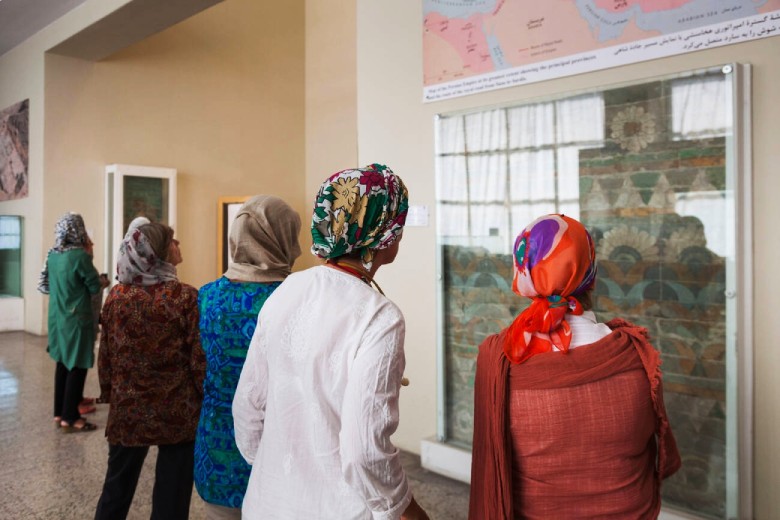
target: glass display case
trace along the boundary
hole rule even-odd
[[[176,169],[169,168],[116,164],[106,166],[106,183],[105,188],[106,206],[105,220],[106,230],[105,271],[110,274],[109,278],[114,282],[116,256],[125,233],[131,221],[138,216],[144,216],[155,222],[160,222],[176,228]]]
[[[473,389],[477,346],[488,336],[509,325],[530,301],[512,293],[512,248],[516,235],[540,214],[562,213],[581,220],[592,233],[597,248],[598,276],[593,305],[600,322],[620,317],[647,328],[654,345],[662,354],[666,405],[683,460],[683,468],[663,485],[664,505],[705,518],[743,517],[750,506],[750,357],[750,255],[749,182],[746,95],[747,71],[738,65],[725,66],[521,104],[436,116],[437,231],[440,277],[440,442],[470,450],[473,425]]]

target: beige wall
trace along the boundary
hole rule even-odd
[[[780,71],[780,38],[767,39],[613,69],[430,104],[422,104],[422,54],[421,14],[419,2],[358,2],[358,123],[359,163],[378,161],[390,165],[408,183],[411,204],[435,205],[433,117],[437,113],[546,96],[731,62],[753,63],[753,91],[754,229],[756,238],[754,245],[755,295],[754,299],[755,357],[754,517],[774,519],[780,509],[780,496],[775,492],[780,484],[780,453],[775,436],[780,429],[780,377],[780,350],[776,346],[777,328],[772,306],[767,304],[780,289],[780,284],[772,268],[780,253],[780,244],[774,226],[780,219],[780,207],[775,200],[780,192],[780,176],[776,173],[780,152],[777,141],[780,130],[780,104],[777,99]],[[427,228],[407,228],[398,260],[379,276],[380,283],[404,311],[407,322],[407,371],[413,383],[402,392],[401,424],[396,440],[405,449],[418,450],[420,438],[435,434],[436,372],[435,368],[436,324],[435,212]]]
[[[772,225],[780,219],[780,207],[774,203],[780,181],[773,169],[780,161],[776,140],[780,132],[780,106],[775,99],[780,79],[780,39],[775,38],[431,104],[422,104],[421,10],[418,2],[361,2],[341,0],[274,3],[251,0],[229,0],[99,63],[43,55],[44,51],[127,1],[88,0],[83,6],[0,58],[0,108],[27,98],[31,100],[30,198],[0,204],[0,213],[25,215],[25,264],[26,330],[43,332],[44,303],[34,288],[56,217],[68,209],[82,211],[98,242],[103,238],[103,166],[112,163],[170,166],[179,169],[179,233],[185,261],[180,270],[183,280],[198,285],[216,276],[216,197],[271,192],[286,198],[307,219],[315,188],[327,174],[341,168],[373,162],[387,163],[406,180],[413,205],[427,205],[432,212],[429,227],[407,228],[398,261],[379,272],[378,281],[403,310],[407,320],[407,373],[412,385],[402,390],[401,425],[395,439],[400,447],[418,452],[420,439],[434,435],[436,428],[436,297],[433,117],[437,113],[545,96],[734,61],[753,63],[754,208],[755,240],[754,252],[755,400],[754,472],[755,517],[770,519],[780,508],[780,496],[773,492],[780,482],[780,452],[773,437],[780,429],[780,380],[773,375],[780,369],[780,352],[772,341],[776,329],[769,304],[779,285],[771,270],[780,250]],[[305,251],[311,241],[305,228],[300,239],[305,252],[298,267],[315,263]]]
[[[301,238],[301,245],[304,250],[300,265],[314,266],[318,260],[308,252],[311,245],[311,235],[307,224],[318,187],[330,174],[343,169],[357,166],[357,83],[355,33],[356,0],[306,0],[306,21],[305,25],[306,53],[306,91],[305,95],[306,131],[306,170],[304,196],[306,213]]]
[[[22,294],[24,298],[24,309],[26,329],[32,332],[40,333],[42,325],[42,298],[36,291],[37,280],[42,264],[42,217],[43,197],[42,193],[43,179],[42,157],[43,147],[42,139],[43,131],[43,63],[42,59],[36,61],[33,57],[35,53],[27,50],[31,45],[25,45],[0,57],[0,110],[25,99],[30,99],[29,122],[29,160],[28,169],[29,197],[17,200],[0,202],[0,215],[22,215],[23,222]]]
[[[106,164],[119,163],[172,167],[178,170],[178,230],[185,261],[179,269],[182,280],[197,286],[216,277],[216,204],[219,196],[273,193],[285,199],[297,210],[308,214],[308,198],[304,197],[305,166],[304,109],[304,2],[277,3],[233,0],[218,5],[98,63],[43,53],[47,50],[128,1],[90,0],[0,58],[0,106],[4,107],[21,100],[30,98],[30,197],[0,204],[0,213],[25,216],[24,268],[25,330],[35,333],[45,333],[46,300],[35,291],[38,274],[52,239],[54,222],[65,210],[81,211],[97,245],[95,263],[102,270],[103,212],[103,172]]]
[[[313,1],[268,5],[248,0],[230,0],[98,63],[52,55],[46,55],[46,203],[43,220],[52,224],[61,213],[70,209],[80,211],[97,238],[103,237],[103,167],[113,162],[178,168],[178,230],[185,260],[180,269],[181,279],[199,286],[215,276],[216,266],[216,197],[226,195],[245,195],[268,191],[287,199],[307,222],[312,199],[320,182],[334,171],[357,165],[357,97],[354,0]],[[296,270],[318,263],[308,251],[311,241],[306,224],[300,236],[303,253],[296,264]],[[101,246],[96,249],[96,265],[103,266]]]
[[[71,209],[83,212],[88,227],[95,227],[97,237],[103,237],[103,177],[105,164],[117,163],[169,167],[178,169],[177,228],[184,259],[178,271],[182,280],[197,286],[216,278],[217,197],[273,193],[288,201],[296,210],[302,211],[304,172],[304,2],[271,3],[248,0],[233,0],[218,5],[97,63],[50,55],[46,59],[46,206],[43,219],[52,224],[63,211]],[[96,266],[104,265],[96,254]]]
[[[45,253],[53,240],[53,222],[46,221],[43,210],[45,206],[44,189],[46,179],[44,175],[44,51],[128,2],[128,0],[89,0],[78,8],[56,21],[15,48],[0,57],[0,109],[25,99],[30,99],[29,171],[29,194],[27,198],[0,203],[0,214],[24,216],[23,267],[23,295],[25,299],[25,330],[40,334],[45,328],[45,300],[35,289]]]
[[[102,270],[103,212],[103,172],[106,164],[119,163],[172,167],[178,170],[178,230],[185,261],[180,268],[181,279],[197,286],[216,277],[216,206],[218,196],[275,193],[301,212],[304,205],[304,2],[269,3],[240,0],[227,1],[98,63],[43,53],[48,49],[127,2],[89,1],[0,58],[0,106],[4,107],[21,100],[30,98],[30,197],[0,204],[1,213],[25,216],[24,269],[25,329],[36,334],[45,332],[46,300],[35,291],[38,274],[52,239],[54,222],[65,210],[81,212],[97,244],[95,263]]]

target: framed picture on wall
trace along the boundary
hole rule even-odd
[[[227,269],[229,264],[232,260],[229,248],[229,239],[230,227],[239,210],[245,201],[249,199],[249,196],[227,196],[218,198],[217,220],[218,218],[217,247],[218,257],[217,262],[217,276],[221,276]]]
[[[0,110],[0,201],[19,199],[28,197],[28,185],[29,175],[28,171],[29,155],[29,100],[25,100]]]

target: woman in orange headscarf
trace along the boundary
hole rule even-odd
[[[486,339],[479,349],[475,387],[475,410],[470,510],[470,520],[525,518],[589,518],[600,517],[646,519],[657,517],[660,510],[660,482],[680,467],[680,459],[664,408],[659,354],[648,341],[646,330],[620,319],[598,324],[589,299],[596,279],[595,253],[591,237],[580,221],[561,215],[548,215],[533,221],[515,241],[513,291],[533,301],[507,329]]]

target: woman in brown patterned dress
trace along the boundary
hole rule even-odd
[[[113,287],[106,300],[101,315],[102,330],[98,366],[102,400],[110,403],[106,434],[109,445],[108,468],[95,519],[126,519],[149,445],[159,446],[152,503],[152,519],[187,519],[193,483],[193,455],[195,435],[202,398],[202,387],[205,370],[205,358],[199,341],[197,289],[178,281],[175,267],[182,259],[178,244],[170,227],[156,222],[141,226],[126,236],[120,248],[117,268],[119,284]]]

